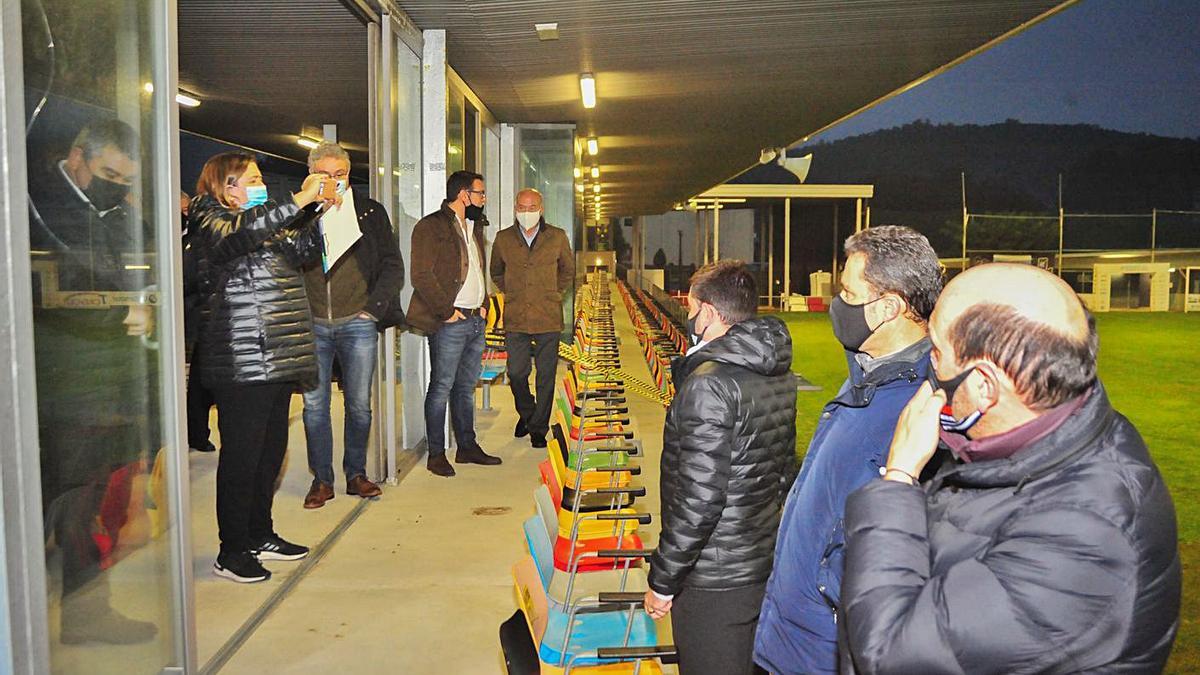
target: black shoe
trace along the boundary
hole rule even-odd
[[[501,464],[502,460],[498,457],[489,455],[483,451],[481,447],[477,445],[467,447],[460,447],[456,453],[455,462],[462,464],[497,465]]]
[[[271,572],[264,568],[256,557],[247,551],[218,555],[213,567],[215,574],[239,583],[251,583],[265,581],[271,578]]]
[[[309,554],[309,548],[304,546],[295,544],[287,541],[277,535],[272,534],[257,542],[249,552],[259,560],[295,561],[302,559]]]
[[[543,448],[543,449],[547,447],[547,442],[544,434],[531,434],[531,444],[533,448]]]
[[[215,452],[217,449],[211,441],[206,441],[202,444],[192,445],[188,448],[192,451],[208,453]]]
[[[516,425],[514,432],[514,438],[521,438],[525,436],[529,433],[527,426],[524,420],[519,418]]]
[[[444,452],[438,454],[429,456],[427,460],[427,469],[435,475],[445,477],[452,477],[456,475],[455,469],[451,466],[444,453]]]

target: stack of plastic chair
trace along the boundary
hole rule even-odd
[[[575,363],[559,386],[547,458],[539,467],[543,483],[534,492],[534,514],[523,525],[528,554],[512,568],[519,608],[500,628],[501,644],[509,674],[556,673],[661,673],[660,663],[675,662],[675,647],[658,645],[656,625],[640,608],[647,587],[642,562],[650,554],[635,531],[651,523],[651,515],[636,510],[636,500],[647,492],[631,482],[641,471],[633,459],[641,456],[641,446],[629,432],[622,382],[595,374]],[[577,338],[581,331],[590,348],[599,349],[614,345],[608,275],[600,271],[580,290]]]
[[[674,390],[670,374],[670,364],[681,352],[680,343],[687,344],[682,333],[666,313],[650,297],[640,290],[632,291],[620,284],[619,286],[622,298],[630,315],[634,328],[653,379],[660,392],[669,397],[673,396]]]

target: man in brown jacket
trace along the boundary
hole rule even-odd
[[[448,477],[456,475],[446,458],[445,417],[449,401],[451,423],[457,443],[456,463],[501,464],[500,458],[486,454],[477,442],[474,426],[474,389],[481,372],[487,298],[484,264],[485,193],[483,177],[475,172],[459,171],[450,175],[447,182],[447,198],[438,211],[425,216],[414,226],[411,255],[412,261],[411,282],[414,290],[407,316],[409,323],[427,336],[430,352],[431,372],[424,407],[428,451],[427,469],[436,475]]]
[[[524,189],[516,197],[516,223],[498,233],[493,244],[490,271],[495,286],[505,294],[504,319],[508,374],[518,416],[514,437],[530,436],[533,448],[545,448],[554,390],[559,340],[563,326],[562,296],[572,287],[574,274],[574,254],[564,231],[545,222],[542,195],[535,189]],[[536,366],[536,401],[529,389],[528,380],[531,370],[531,353]]]

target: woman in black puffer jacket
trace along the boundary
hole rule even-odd
[[[310,175],[290,203],[276,205],[267,199],[261,173],[252,154],[226,153],[211,158],[203,169],[189,215],[189,228],[198,284],[204,295],[202,328],[197,347],[201,381],[215,394],[221,443],[217,479],[217,513],[221,545],[214,573],[241,583],[261,581],[271,577],[260,560],[297,560],[307,555],[308,548],[285,541],[274,532],[271,515],[275,482],[287,448],[289,401],[296,388],[316,379],[316,366],[310,311],[300,266],[320,256],[322,240],[316,223],[321,194],[336,196],[335,184],[325,176]]]

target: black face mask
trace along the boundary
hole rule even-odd
[[[933,364],[929,364],[928,379],[935,391],[940,389],[946,394],[946,409],[951,406],[957,389],[978,366],[974,365],[964,370],[953,378],[943,381],[937,377]],[[976,411],[961,420],[955,418],[944,410],[940,416],[940,423],[943,429],[950,432],[965,433],[982,418],[983,412]]]
[[[102,212],[112,209],[121,203],[129,193],[130,186],[114,182],[94,175],[88,187],[82,191],[91,203],[98,211]]]
[[[481,220],[484,214],[483,208],[481,206],[477,206],[473,204],[468,204],[465,208],[465,214],[466,218],[475,221]]]
[[[696,333],[696,320],[699,314],[698,310],[695,315],[688,316],[686,320],[686,326],[693,345],[696,345],[703,341],[703,333]],[[706,328],[704,332],[708,331]]]
[[[858,352],[867,339],[879,328],[871,329],[865,316],[865,308],[882,298],[856,305],[847,304],[839,295],[834,297],[830,307],[829,312],[834,334],[841,344],[848,350]]]

